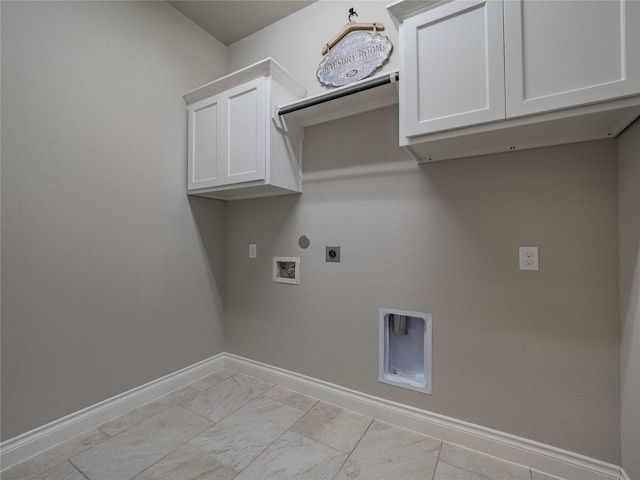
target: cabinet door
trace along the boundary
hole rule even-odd
[[[219,167],[220,161],[224,153],[222,128],[223,124],[222,117],[223,110],[222,105],[223,96],[219,95],[195,103],[188,108],[188,190],[193,190],[221,185],[223,180]]]
[[[640,93],[640,2],[616,0],[570,1],[510,0],[504,4],[505,26],[505,69],[507,101],[507,117],[529,114],[608,100],[614,98]]]
[[[505,115],[502,2],[493,0],[482,1],[454,1],[406,20],[403,25],[403,49],[401,70],[403,74],[400,84],[403,133],[407,137],[502,119]]]
[[[225,147],[223,173],[225,179],[224,184],[230,184],[265,179],[266,149],[266,106],[265,87],[266,79],[263,77],[246,83],[225,92]]]

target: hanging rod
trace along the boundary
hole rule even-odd
[[[278,115],[281,116],[330,101],[384,85],[397,82],[399,79],[399,71],[393,71],[388,75],[384,75],[356,83],[346,87],[334,90],[322,95],[302,100],[296,103],[282,108],[278,110]]]

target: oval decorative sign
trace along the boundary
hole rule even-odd
[[[391,53],[392,45],[388,38],[381,35],[369,32],[355,31],[347,35],[328,52],[320,63],[317,76],[322,84],[335,87],[349,84],[367,77],[387,61]]]

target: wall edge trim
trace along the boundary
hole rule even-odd
[[[0,443],[0,463],[3,471],[23,461],[56,445],[94,428],[108,421],[143,405],[162,396],[185,386],[200,378],[223,368],[223,353],[214,356],[100,402]]]
[[[535,470],[570,480],[620,480],[622,471],[619,466],[556,447],[427,411],[391,401],[249,359],[232,354],[226,353],[224,357],[224,368],[232,369],[322,400],[392,424],[428,435],[508,461],[523,465]]]

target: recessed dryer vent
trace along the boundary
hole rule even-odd
[[[379,308],[379,381],[385,383],[426,393],[431,393],[431,351],[432,319],[430,314],[385,308]]]

